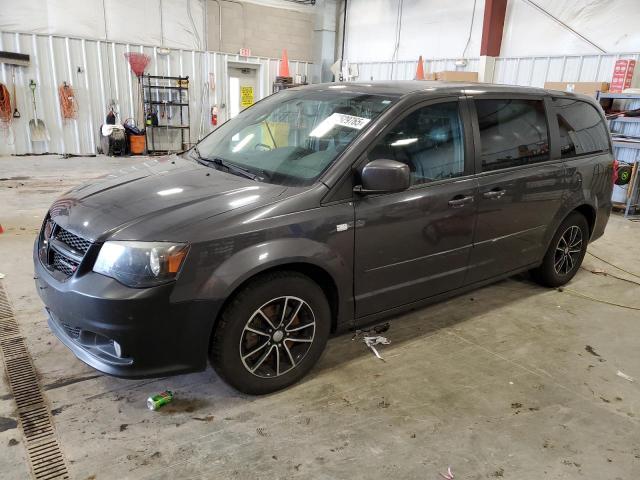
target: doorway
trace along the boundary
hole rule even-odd
[[[229,64],[228,69],[229,87],[228,92],[229,118],[235,117],[239,112],[252,105],[260,99],[259,82],[259,65],[251,64]]]

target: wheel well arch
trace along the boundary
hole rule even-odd
[[[583,204],[576,207],[572,212],[577,212],[582,214],[586,219],[588,224],[589,230],[589,238],[594,230],[596,219],[596,211],[591,205],[587,204]]]
[[[234,288],[230,295],[226,298],[218,312],[216,320],[213,327],[212,334],[216,327],[218,318],[220,317],[228,305],[239,291],[256,278],[265,274],[281,271],[292,271],[303,274],[319,285],[326,297],[330,307],[331,315],[331,332],[336,332],[339,306],[339,294],[337,286],[332,276],[325,269],[314,264],[303,262],[291,262],[272,266],[256,272]]]

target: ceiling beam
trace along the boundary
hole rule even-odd
[[[500,55],[501,46],[507,2],[507,0],[486,0],[485,4],[482,35],[480,53],[481,56],[487,56],[496,57]]]

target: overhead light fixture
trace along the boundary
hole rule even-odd
[[[328,117],[315,127],[309,134],[310,137],[314,137],[321,138],[325,136],[335,125],[334,119],[330,116]]]
[[[255,135],[252,133],[248,135],[247,135],[236,145],[232,148],[232,152],[236,153],[237,152],[241,150],[253,139]]]
[[[390,144],[390,146],[403,146],[408,145],[414,143],[418,141],[418,138],[406,138],[404,139],[400,139]]]

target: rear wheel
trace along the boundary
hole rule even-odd
[[[286,387],[298,381],[310,370],[319,358],[326,344],[331,325],[330,310],[327,300],[321,288],[309,278],[297,272],[276,272],[258,277],[242,288],[223,312],[214,333],[211,351],[211,363],[220,376],[239,391],[250,394],[266,394]]]
[[[532,277],[539,283],[545,286],[556,287],[566,284],[575,276],[581,264],[587,249],[589,234],[589,228],[585,217],[577,212],[572,212],[561,224],[552,240],[541,265],[537,268],[531,271]]]

